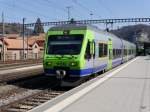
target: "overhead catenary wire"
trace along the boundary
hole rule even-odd
[[[74,7],[70,5],[62,7],[63,6],[58,6],[58,4],[53,1],[47,0],[43,0],[48,3],[50,4],[48,5],[51,5],[54,9],[59,10],[66,13],[67,14],[68,14],[68,10],[66,10],[66,7],[70,6],[71,8],[69,9],[72,9],[72,12],[74,8],[75,9]],[[73,19],[73,16],[78,17],[80,18],[81,16],[79,13],[81,12],[76,13],[76,10],[75,13],[73,12],[71,14]],[[76,15],[73,15],[74,13]],[[52,6],[52,4],[53,4],[53,5]]]
[[[107,13],[108,11],[109,15],[114,16],[114,14],[111,9],[107,7],[108,6],[104,4],[102,0],[97,0],[97,1],[106,11]]]
[[[86,11],[88,14],[91,10],[86,7],[78,2],[77,0],[72,0],[72,2],[76,4]]]
[[[44,10],[45,8],[45,11],[49,10],[53,7],[49,7],[48,3],[46,6],[45,4],[41,5],[43,2],[38,2],[40,1],[36,0],[36,2],[27,3],[32,7],[34,7],[34,9],[43,9]],[[45,19],[46,17],[49,21],[50,17],[49,14],[46,13],[46,15]],[[40,16],[43,17],[42,15],[44,15],[45,15],[44,12],[41,12],[43,10],[39,10],[41,14],[43,14]],[[24,0],[20,1],[20,2],[25,3],[27,1],[22,1]],[[58,18],[55,18],[53,17],[54,20],[58,20]],[[42,7],[45,6],[44,8]]]
[[[21,10],[22,10],[25,12],[27,12],[31,14],[31,15],[35,14],[33,15],[39,15],[46,18],[50,18],[49,17],[40,13],[36,11],[31,10],[20,6],[19,5],[15,5],[15,7],[18,7],[16,8],[21,9],[19,10],[16,11],[20,11],[23,12]],[[10,9],[10,7],[14,8],[14,7],[11,7],[13,6],[9,4],[2,1],[0,1],[0,2],[6,6],[9,6]]]
[[[84,13],[85,11],[88,15],[89,18],[89,15],[91,20],[91,15],[92,13],[92,17],[93,19],[94,11],[94,10],[87,7],[82,4],[76,0],[71,0],[73,3],[77,5],[84,10]]]

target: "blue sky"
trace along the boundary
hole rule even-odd
[[[38,17],[41,18],[42,23],[43,22],[50,21],[54,21],[67,20],[67,6],[71,6],[70,13],[71,13],[71,17],[75,18],[77,20],[88,19],[92,18],[92,19],[114,18],[122,18],[141,17],[150,17],[150,0],[0,0],[0,13],[4,12],[5,14],[5,21],[12,22],[21,22],[23,17],[27,18],[26,19],[26,23],[28,23],[35,22]],[[90,15],[91,11],[93,13],[92,17]],[[1,22],[1,17],[0,20]]]

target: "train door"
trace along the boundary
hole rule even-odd
[[[86,49],[85,57],[86,61],[86,69],[88,69],[90,75],[91,74],[95,71],[93,71],[94,62],[94,58],[95,58],[93,54],[94,54],[93,51],[93,49],[95,49],[93,46],[93,42],[92,41],[88,41]]]
[[[123,63],[123,62],[124,56],[123,58],[124,54],[124,50],[122,49],[124,49],[123,40],[121,38],[121,45],[122,43],[121,48],[121,63]]]
[[[91,52],[92,56],[92,59],[93,63],[92,64],[93,68],[93,72],[94,74],[96,70],[95,69],[95,54],[96,46],[96,42],[93,40],[91,43],[92,51],[91,49],[92,53]]]
[[[111,69],[112,68],[112,64],[113,54],[112,41],[113,40],[109,38],[108,45],[108,64],[107,69]]]

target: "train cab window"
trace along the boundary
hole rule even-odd
[[[79,55],[81,52],[82,44],[84,35],[76,34],[73,34],[69,35],[50,35],[48,38],[47,48],[47,52],[46,53],[50,55]]]
[[[90,46],[90,42],[88,41],[86,49],[85,58],[86,59],[91,59]]]

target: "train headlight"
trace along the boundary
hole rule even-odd
[[[77,62],[71,62],[70,65],[73,66],[77,66]]]
[[[46,62],[46,65],[52,65],[52,62]]]

